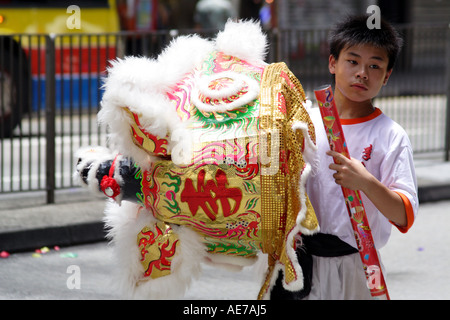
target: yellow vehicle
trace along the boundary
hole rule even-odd
[[[69,104],[84,107],[98,103],[100,79],[106,68],[108,61],[117,55],[116,41],[105,34],[120,32],[119,16],[115,0],[41,0],[37,1],[17,0],[1,0],[0,5],[0,137],[9,136],[20,121],[21,116],[24,112],[41,110],[45,105],[45,74],[47,63],[54,63],[46,60],[46,46],[49,39],[54,41],[55,100],[57,108],[68,108]]]

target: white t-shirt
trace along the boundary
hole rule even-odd
[[[408,220],[408,226],[404,228],[399,227],[399,231],[406,232],[412,224],[418,212],[417,184],[414,166],[412,149],[410,141],[403,128],[377,109],[368,117],[348,120],[342,118],[341,123],[351,158],[360,159],[369,172],[390,189],[401,195],[406,208]],[[309,111],[315,126],[319,163],[307,180],[307,192],[316,213],[322,233],[332,234],[356,248],[356,243],[342,192],[341,186],[336,184],[333,177],[335,171],[328,168],[333,161],[332,157],[325,154],[330,149],[319,109],[315,107]],[[361,194],[376,248],[380,249],[386,244],[390,236],[392,223],[380,213],[362,191]]]

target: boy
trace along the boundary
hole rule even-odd
[[[307,191],[318,218],[321,232],[317,235],[302,237],[303,245],[296,251],[300,261],[307,261],[312,257],[312,267],[302,266],[304,275],[305,288],[299,293],[289,293],[281,288],[280,278],[271,293],[271,299],[299,298],[312,299],[371,299],[359,254],[342,193],[341,186],[351,189],[360,190],[376,248],[379,249],[387,243],[393,224],[402,232],[406,232],[412,225],[418,210],[417,186],[414,168],[411,144],[404,130],[372,104],[372,100],[389,79],[402,42],[397,33],[388,23],[382,20],[380,29],[368,29],[367,24],[367,16],[349,18],[336,26],[331,33],[330,44],[329,70],[335,79],[334,97],[349,150],[351,160],[330,149],[318,108],[311,110],[311,116],[315,126],[318,151],[319,163],[307,183]],[[334,164],[332,157],[336,158],[339,164]]]

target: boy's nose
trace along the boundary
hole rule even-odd
[[[356,78],[360,78],[366,80],[368,80],[368,74],[365,68],[363,67],[362,67],[357,71],[356,76]]]

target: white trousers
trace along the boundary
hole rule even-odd
[[[372,298],[367,282],[359,253],[355,253],[338,257],[321,257],[313,256],[313,262],[312,285],[310,294],[304,300],[371,300]]]

